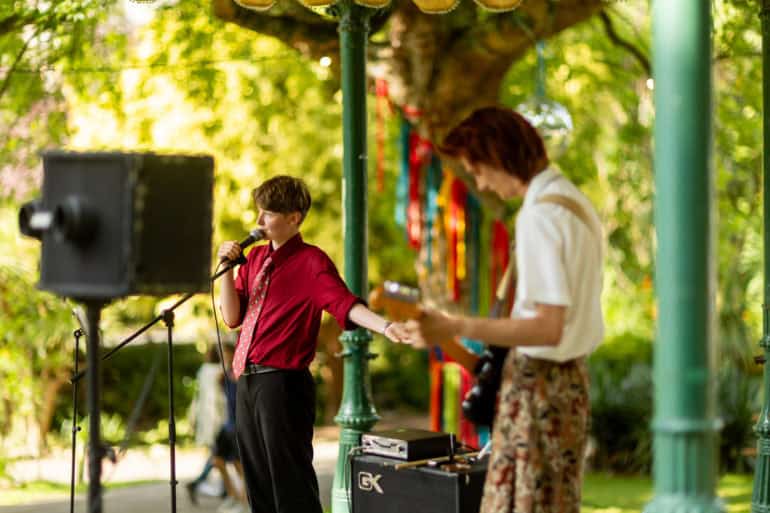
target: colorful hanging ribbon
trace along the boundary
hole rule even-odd
[[[504,223],[499,220],[495,220],[492,225],[490,275],[490,280],[491,304],[494,303],[494,296],[499,282],[508,264],[510,253],[510,238],[508,232]]]
[[[396,225],[406,228],[406,219],[407,203],[409,187],[409,180],[410,168],[409,164],[410,148],[410,136],[412,129],[411,123],[403,116],[401,121],[399,141],[400,157],[400,170],[399,177],[396,188],[396,196],[395,219]]]
[[[461,382],[461,367],[454,362],[444,363],[442,370],[443,390],[443,399],[442,403],[443,413],[443,431],[460,435],[460,425],[461,411],[459,397]]]
[[[415,249],[419,249],[422,242],[423,219],[422,190],[422,181],[423,169],[430,161],[432,157],[432,143],[414,130],[409,135],[409,174],[408,201],[406,217],[406,225],[409,244]]]
[[[479,315],[480,294],[481,246],[481,233],[482,215],[481,206],[477,198],[472,194],[467,194],[467,199],[466,218],[467,216],[466,244],[468,256],[468,275],[470,287],[470,314]]]
[[[442,187],[442,193],[447,194],[444,218],[447,243],[447,288],[451,299],[456,302],[461,298],[461,281],[465,279],[466,271],[465,213],[466,206],[467,188],[461,180],[453,177],[446,188]]]
[[[469,287],[469,312],[474,315],[480,315],[480,288],[482,263],[481,258],[481,232],[482,216],[481,205],[476,197],[468,192],[466,203],[466,233],[467,263]],[[463,338],[462,342],[465,347],[477,354],[482,354],[485,345],[479,341]]]
[[[388,89],[387,81],[379,77],[375,82],[376,100],[375,107],[376,123],[375,127],[376,155],[376,167],[377,191],[381,193],[384,189],[385,150],[386,130],[386,114],[389,106]]]
[[[434,245],[434,225],[439,209],[439,197],[442,180],[442,171],[440,159],[433,153],[426,177],[425,194],[425,215],[424,222],[426,257],[426,270],[431,271],[433,267]]]
[[[442,431],[442,401],[443,395],[442,390],[443,386],[442,371],[443,364],[437,357],[435,351],[430,351],[429,361],[430,383],[430,419],[432,431]]]
[[[460,441],[464,444],[474,448],[479,448],[479,442],[477,432],[474,424],[465,418],[465,416],[460,413],[459,434]],[[472,387],[473,385],[473,379],[471,374],[465,369],[461,367],[461,381],[459,397],[459,402],[461,406],[462,401]]]

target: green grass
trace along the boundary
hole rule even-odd
[[[604,474],[587,474],[583,490],[583,506],[580,510],[586,512],[616,513],[639,512],[652,496],[652,483],[650,479],[645,477],[625,476],[620,477]]]
[[[639,513],[651,499],[653,495],[651,478],[627,476],[616,476],[595,473],[587,475],[584,487],[582,513]],[[69,485],[40,481],[36,481],[15,489],[0,489],[0,506],[66,499],[69,493]],[[727,513],[749,513],[752,491],[753,476],[749,474],[730,474],[720,478],[718,485],[718,494],[725,501]],[[154,481],[133,481],[106,485],[105,488],[121,488],[145,484]],[[84,485],[77,488],[78,493],[85,493],[88,488]]]
[[[653,486],[650,478],[625,476],[621,477],[602,474],[588,474],[584,486],[582,512],[599,513],[638,513],[653,498]],[[728,474],[720,478],[717,492],[724,502],[728,513],[748,513],[750,509],[753,476],[749,474]]]
[[[46,481],[34,481],[12,488],[5,489],[0,487],[0,506],[6,506],[27,504],[31,503],[64,500],[69,498],[70,490],[70,485]],[[128,482],[111,483],[103,485],[105,490],[123,488],[155,482],[158,481],[126,481]],[[76,494],[83,494],[87,493],[87,484],[76,486]]]

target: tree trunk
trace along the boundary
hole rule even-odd
[[[40,436],[39,443],[39,451],[41,455],[47,452],[47,435],[51,428],[54,413],[59,392],[63,386],[67,381],[67,377],[62,374],[55,374],[51,377],[47,372],[43,379],[42,401],[40,408],[40,412],[37,416],[37,424]]]
[[[343,362],[339,354],[343,349],[339,338],[342,332],[337,322],[328,317],[320,326],[318,338],[318,352],[323,355],[323,364],[320,369],[321,376],[325,385],[324,424],[331,424],[339,409],[341,401],[343,386]]]
[[[602,0],[563,0],[555,3],[548,0],[525,0],[515,12],[499,14],[484,12],[469,0],[464,0],[453,12],[443,15],[428,15],[420,12],[410,0],[396,0],[388,11],[381,11],[372,18],[372,35],[383,29],[386,35],[386,42],[380,36],[370,43],[369,68],[370,75],[388,80],[390,98],[397,106],[421,113],[414,120],[419,131],[435,141],[473,109],[498,102],[500,84],[510,66],[540,39],[545,39],[590,17],[602,9]],[[215,15],[251,30],[278,38],[310,58],[331,57],[336,68],[339,57],[339,42],[335,23],[313,14],[295,1],[284,0],[266,13],[258,13],[241,8],[231,0],[211,0]]]

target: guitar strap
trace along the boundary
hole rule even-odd
[[[564,207],[579,219],[589,230],[596,237],[600,237],[601,229],[593,221],[581,204],[574,199],[565,195],[559,194],[547,194],[538,198],[535,202],[537,204],[547,203],[554,204]],[[507,302],[517,278],[517,273],[515,253],[515,244],[511,244],[511,254],[508,265],[496,291],[496,297],[502,301]]]
[[[558,205],[563,207],[570,211],[574,215],[585,225],[594,236],[599,237],[600,233],[600,229],[593,222],[583,207],[574,199],[565,195],[555,194],[548,194],[542,196],[536,200],[535,204],[549,203]]]

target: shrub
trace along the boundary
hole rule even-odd
[[[615,472],[628,473],[648,472],[651,466],[652,454],[652,435],[650,431],[652,412],[652,344],[650,340],[630,334],[625,334],[605,342],[588,360],[591,383],[591,434],[597,443],[593,461],[594,467]]]

